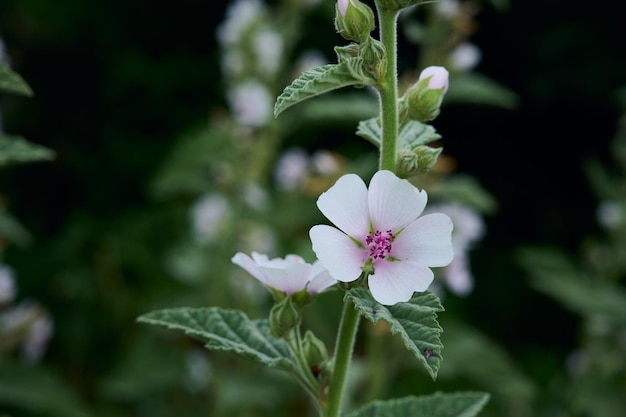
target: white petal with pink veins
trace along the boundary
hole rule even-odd
[[[331,276],[337,280],[344,282],[350,282],[356,280],[360,276],[367,257],[367,252],[356,244],[350,237],[333,227],[322,225],[317,225],[312,227],[309,233],[312,243],[312,247],[318,258],[328,270]]]
[[[386,305],[393,305],[399,302],[405,302],[409,301],[415,291],[421,292],[425,291],[432,282],[434,278],[433,272],[426,266],[415,262],[401,261],[389,262],[382,263],[376,267],[375,273],[368,278],[368,285],[374,299],[380,303]]]
[[[319,196],[317,201],[317,205],[321,212],[337,227],[349,235],[360,240],[365,238],[369,231],[369,221],[367,201],[367,187],[360,177],[354,174],[348,174],[343,176],[328,190]]]
[[[451,241],[451,235],[453,227],[451,219],[446,215],[439,213],[434,213],[422,217],[418,219],[405,228],[396,238],[393,243],[393,247],[390,255],[397,259],[415,261],[430,267],[440,267],[448,265],[454,257],[454,253]]]

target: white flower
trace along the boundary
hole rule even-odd
[[[300,291],[306,288],[309,294],[316,294],[336,283],[321,262],[317,261],[312,264],[307,263],[299,256],[291,254],[283,258],[276,258],[270,259],[265,255],[256,252],[252,252],[252,258],[242,252],[238,252],[232,259],[233,263],[240,266],[266,286],[284,292],[287,296]]]
[[[437,12],[441,15],[447,17],[451,17],[458,13],[460,8],[460,4],[459,0],[441,0],[434,5]]]
[[[285,190],[295,190],[302,182],[309,172],[309,155],[304,149],[297,147],[292,147],[284,152],[279,158],[276,164],[275,173],[275,180],[279,188]]]
[[[0,265],[0,305],[10,302],[14,299],[16,292],[16,287],[14,275],[12,268],[5,265]]]
[[[450,54],[450,59],[452,66],[458,70],[467,71],[476,67],[482,58],[482,52],[478,46],[469,42],[464,42],[455,47]]]
[[[263,3],[258,0],[237,0],[230,5],[226,11],[226,19],[217,27],[217,40],[224,46],[231,46],[239,42],[246,29],[260,16],[264,9]]]
[[[259,68],[259,73],[266,75],[272,75],[276,74],[282,65],[284,42],[279,33],[271,29],[264,29],[255,33],[253,40],[254,48]]]
[[[221,226],[229,218],[230,208],[228,202],[225,197],[219,194],[209,194],[196,201],[191,208],[191,220],[194,233],[200,241],[208,242],[215,239]]]
[[[314,251],[333,277],[339,281],[350,282],[359,278],[363,272],[369,273],[368,284],[373,297],[380,303],[388,305],[408,301],[415,291],[425,291],[434,279],[432,268],[448,265],[453,257],[451,238],[453,226],[449,216],[438,213],[420,217],[426,205],[427,195],[425,191],[420,191],[407,181],[397,177],[392,172],[382,170],[374,175],[368,189],[363,181],[355,174],[344,175],[327,191],[318,198],[317,204],[321,212],[340,229],[325,225],[317,225],[311,228],[310,235]]]
[[[248,127],[258,127],[264,125],[271,118],[273,110],[273,97],[265,86],[259,82],[250,80],[235,87],[228,95],[229,103],[235,119],[238,123]]]
[[[618,228],[624,219],[624,211],[618,202],[609,200],[604,200],[598,205],[596,214],[598,222],[605,228],[610,230]]]

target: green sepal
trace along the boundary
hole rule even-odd
[[[375,401],[364,406],[348,414],[347,417],[374,417],[407,416],[450,417],[474,417],[482,410],[490,398],[490,394],[481,392],[470,392],[442,393],[438,392],[433,394],[421,396],[413,396],[383,401]]]
[[[179,331],[204,342],[207,349],[230,352],[241,358],[250,359],[267,366],[289,371],[297,370],[296,362],[287,343],[283,340],[271,336],[269,332],[269,321],[265,319],[250,320],[242,311],[224,309],[217,307],[210,307],[198,308],[182,307],[152,311],[138,317],[137,321]]]
[[[333,90],[349,86],[360,86],[369,85],[374,82],[366,76],[363,71],[363,60],[357,57],[348,59],[338,64],[330,64],[308,70],[286,87],[276,101],[274,109],[274,116],[276,117],[286,109],[302,101]]]
[[[15,72],[7,65],[3,63],[0,63],[0,92],[3,91],[14,94],[21,95],[29,97],[33,96],[33,92],[29,85],[27,84],[19,74]]]
[[[369,291],[364,288],[353,288],[346,292],[346,299],[353,301],[357,310],[366,318],[375,324],[381,319],[389,323],[392,334],[399,334],[402,338],[407,349],[414,354],[424,366],[431,377],[435,380],[440,366],[442,345],[440,336],[443,330],[437,320],[437,313],[444,311],[439,299],[435,294],[429,291],[414,294],[408,302],[400,303],[390,306],[383,305],[374,300]]]
[[[299,309],[293,302],[291,298],[287,297],[273,306],[270,312],[269,318],[270,328],[269,332],[273,336],[279,338],[284,338],[295,328],[301,323],[301,315]]]

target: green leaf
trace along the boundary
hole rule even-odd
[[[457,103],[473,105],[482,105],[498,107],[508,109],[515,109],[519,103],[519,98],[515,93],[493,80],[483,75],[476,73],[461,73],[451,76],[450,87],[444,99],[444,104],[449,103]]]
[[[55,154],[53,150],[43,146],[34,144],[19,136],[11,136],[0,133],[0,167],[6,166],[12,164],[54,159]]]
[[[453,201],[472,207],[482,212],[490,214],[495,213],[498,209],[498,202],[474,177],[464,174],[455,174],[448,177],[435,188],[429,191],[429,196],[432,200]]]
[[[364,85],[370,81],[364,75],[360,75],[362,71],[360,70],[362,62],[362,58],[351,58],[339,64],[330,64],[308,70],[286,87],[278,98],[275,104],[274,113],[275,117],[288,108],[300,102],[318,95],[337,89],[352,85]]]
[[[15,72],[6,64],[0,63],[0,91],[5,91],[11,93],[31,97],[33,94],[33,92],[27,83],[23,79],[20,75]]]
[[[409,121],[402,126],[398,138],[398,149],[403,149],[408,148],[412,150],[419,146],[424,145],[441,138],[441,135],[436,132],[433,126],[417,121]]]
[[[395,417],[399,416],[432,417],[472,417],[477,415],[483,408],[491,396],[487,393],[477,392],[461,392],[459,393],[435,393],[430,395],[420,396],[412,396],[403,398],[384,401],[375,401],[351,413],[346,417]]]
[[[377,117],[374,117],[369,119],[365,120],[359,122],[357,129],[356,134],[366,139],[373,144],[379,148],[382,141],[382,130]]]
[[[350,298],[363,316],[374,323],[382,319],[390,324],[392,334],[398,334],[403,338],[406,348],[413,353],[424,366],[433,379],[436,379],[440,364],[442,345],[440,335],[443,330],[437,321],[437,313],[444,310],[437,296],[431,292],[415,293],[409,302],[396,304],[392,306],[384,306],[373,299],[369,291],[363,288],[353,288],[346,293],[346,298]]]
[[[229,352],[246,359],[250,359],[265,365],[286,370],[296,369],[295,361],[286,342],[281,339],[275,338],[269,334],[269,325],[267,320],[250,320],[243,312],[235,310],[227,310],[216,307],[204,308],[195,308],[184,307],[154,311],[138,317],[139,322],[151,324],[182,331],[186,334],[206,342],[205,346],[209,349]]]

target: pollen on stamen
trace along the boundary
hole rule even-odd
[[[369,254],[370,258],[375,259],[384,259],[390,252],[392,248],[391,244],[394,240],[394,236],[391,230],[383,232],[377,230],[370,233],[366,238],[366,243],[369,250]]]

